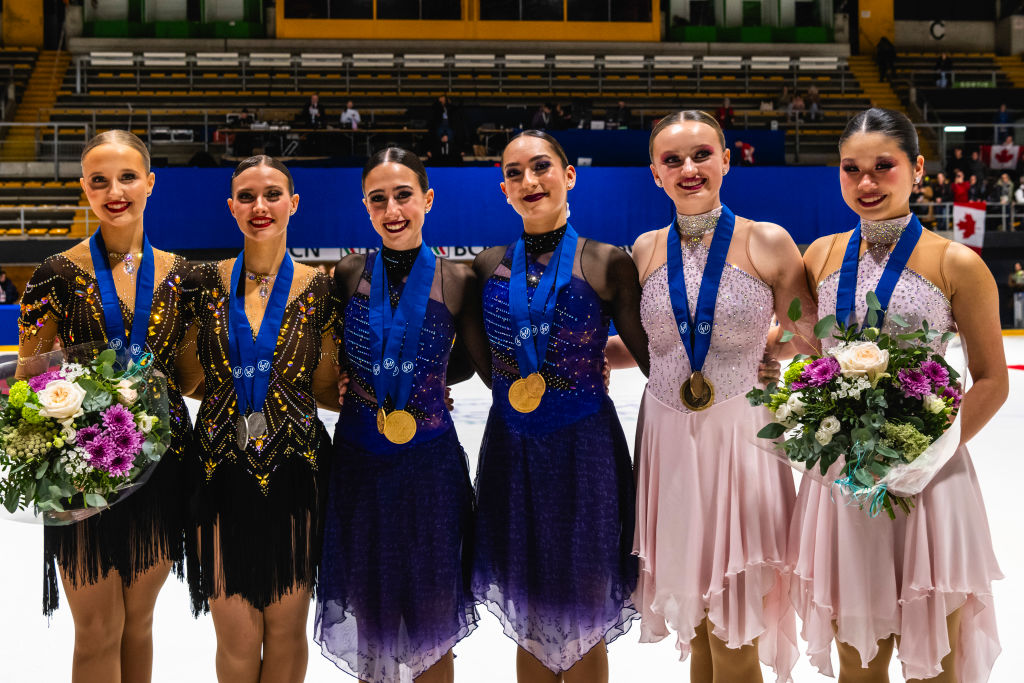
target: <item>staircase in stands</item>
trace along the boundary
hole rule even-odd
[[[55,105],[58,91],[70,62],[70,56],[67,52],[43,51],[39,55],[25,91],[16,111],[13,123],[35,123],[49,121],[48,111]],[[9,129],[0,154],[0,161],[30,161],[35,159],[37,129],[29,126],[22,127],[14,126]]]

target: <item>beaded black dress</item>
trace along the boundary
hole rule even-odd
[[[59,605],[57,564],[69,583],[80,586],[96,582],[116,570],[126,584],[160,562],[169,560],[180,577],[183,563],[182,454],[190,438],[191,427],[175,365],[180,354],[194,352],[186,338],[190,320],[183,302],[188,298],[184,288],[191,268],[185,258],[155,249],[155,284],[145,351],[152,353],[154,367],[167,376],[172,437],[170,446],[144,487],[102,513],[72,525],[44,527],[44,613],[51,614]],[[21,356],[50,351],[57,339],[64,348],[93,343],[97,354],[108,347],[102,306],[88,243],[84,242],[67,251],[47,258],[35,271],[22,298],[19,324]],[[132,328],[135,286],[121,268],[114,268],[120,297],[120,305],[126,329]]]
[[[332,279],[310,268],[297,265],[279,333],[264,411],[268,428],[264,438],[253,440],[241,451],[236,441],[237,399],[231,372],[229,350],[230,279],[234,259],[196,266],[190,283],[196,290],[192,306],[199,329],[197,343],[198,357],[205,379],[205,391],[187,458],[192,517],[186,529],[187,573],[194,614],[208,610],[210,598],[237,595],[261,610],[297,586],[311,590],[315,587],[320,545],[322,503],[325,496],[331,441],[317,415],[317,392],[336,393],[337,362],[333,331],[337,307]]]

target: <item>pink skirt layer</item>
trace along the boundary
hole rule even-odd
[[[898,655],[906,679],[932,678],[941,672],[941,659],[951,651],[945,617],[961,608],[961,622],[956,665],[960,683],[985,683],[1000,651],[990,582],[1002,578],[993,550],[986,513],[973,465],[966,448],[962,446],[924,491],[916,497],[916,506],[908,516],[898,511],[894,521],[884,513],[873,519],[836,492],[806,477],[801,484],[790,540],[794,568],[793,601],[801,616],[810,659],[822,674],[833,676],[830,653],[836,620],[839,640],[857,648],[865,665],[878,654],[877,641],[894,633],[902,636]]]
[[[657,642],[675,631],[681,661],[690,654],[690,642],[706,613],[715,628],[713,634],[733,649],[750,644],[757,637],[760,659],[775,671],[779,681],[788,681],[798,656],[794,610],[788,598],[789,576],[785,566],[788,529],[796,496],[791,469],[752,445],[754,431],[761,420],[742,395],[697,413],[681,413],[645,391],[638,430],[638,488],[634,553],[640,557],[640,576],[633,602],[641,613],[641,642]]]

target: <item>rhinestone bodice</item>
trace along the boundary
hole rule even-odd
[[[715,314],[711,343],[703,371],[715,388],[715,403],[747,393],[756,384],[758,366],[763,356],[774,306],[773,292],[766,283],[727,262],[722,275]],[[648,336],[651,365],[648,389],[659,400],[682,412],[689,412],[679,398],[679,388],[691,372],[690,363],[676,325],[670,299],[666,264],[662,266],[648,276],[643,286],[641,302],[641,317]],[[702,243],[683,243],[683,267],[691,315],[695,310],[708,250]]]
[[[942,291],[934,284],[910,268],[904,268],[893,292],[888,311],[899,315],[907,321],[911,330],[917,329],[926,320],[930,327],[943,332],[956,329],[950,302]],[[858,320],[863,321],[867,309],[866,294],[877,286],[889,257],[888,250],[874,248],[866,250],[859,263],[855,300]],[[835,313],[839,275],[838,269],[823,279],[818,286],[819,316],[823,317]],[[945,353],[945,347],[938,338],[931,344],[937,353]],[[887,318],[882,329],[887,332],[899,331]],[[823,339],[823,346],[826,350],[834,345],[834,339]]]

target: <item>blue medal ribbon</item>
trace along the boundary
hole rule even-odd
[[[881,326],[896,284],[923,232],[923,228],[916,215],[912,215],[911,219],[893,249],[884,268],[883,273],[874,291],[880,303],[882,319],[877,322]],[[861,232],[859,222],[853,230],[845,252],[840,274],[837,292],[836,320],[843,324],[855,324],[855,304],[860,255]]]
[[[245,416],[254,411],[261,412],[268,392],[273,358],[291,287],[294,271],[292,259],[286,252],[278,270],[258,334],[254,342],[251,326],[245,312],[244,249],[236,258],[232,271],[229,319],[229,351],[233,380],[240,412]]]
[[[397,308],[393,312],[390,301],[390,288],[381,252],[376,252],[372,275],[369,308],[373,381],[378,406],[383,409],[387,396],[391,397],[393,410],[404,410],[410,396],[414,378],[415,362],[419,347],[420,336],[435,272],[435,256],[428,246],[421,243],[420,250],[404,285]]]
[[[525,377],[540,370],[544,363],[557,301],[558,294],[571,280],[578,236],[570,224],[565,231],[530,299],[527,284],[527,265],[525,239],[521,236],[515,245],[509,283],[509,308],[514,326],[514,344],[520,376]]]
[[[717,297],[725,264],[735,225],[735,214],[724,205],[715,229],[699,288],[695,315],[691,317],[682,260],[682,245],[675,225],[669,226],[667,240],[667,273],[671,303],[679,334],[689,359],[691,372],[701,371],[710,347]]]
[[[100,230],[97,230],[90,240],[90,250],[101,299],[104,326],[109,347],[119,353],[126,352],[132,362],[139,363],[145,350],[154,292],[155,264],[152,247],[147,237],[143,233],[143,257],[139,265],[135,296],[135,305],[130,336],[126,335],[125,322],[122,313],[108,257],[108,252]]]

